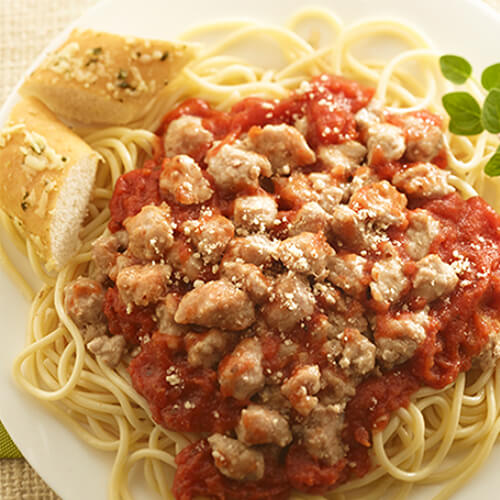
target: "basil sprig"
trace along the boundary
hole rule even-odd
[[[481,78],[481,84],[488,93],[484,101],[482,108],[474,97],[467,92],[453,92],[443,95],[442,103],[450,118],[449,130],[456,135],[475,135],[480,133],[484,130],[494,134],[500,134],[500,62],[487,67],[483,72]],[[454,83],[459,84],[464,84],[472,74],[472,67],[466,59],[455,55],[442,55],[439,61],[441,71],[444,77]],[[488,176],[500,176],[500,145],[483,169]]]

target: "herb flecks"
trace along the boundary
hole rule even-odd
[[[27,191],[26,191],[23,196],[22,201],[20,205],[23,211],[25,211],[29,208],[29,204],[27,200],[29,196],[29,192]]]
[[[118,87],[124,89],[129,89],[133,90],[137,89],[128,82],[129,81],[123,80],[121,82],[120,80],[117,84]]]
[[[500,62],[486,67],[481,76],[481,86],[488,92],[481,107],[477,100],[467,92],[453,92],[443,95],[442,103],[450,118],[449,131],[457,135],[477,135],[485,130],[493,134],[500,134]],[[472,67],[468,61],[461,57],[453,55],[443,55],[439,60],[441,71],[444,77],[454,83],[459,84],[465,83],[472,76]],[[484,171],[488,176],[500,176],[500,145],[485,166]]]
[[[130,84],[131,83],[127,81],[128,74],[128,70],[120,69],[117,75],[117,80],[116,86],[122,89],[130,89],[131,91],[135,91],[136,87]]]
[[[102,47],[95,47],[86,52],[92,57],[89,58],[85,64],[85,68],[91,65],[99,62],[99,57],[97,57],[103,53],[103,51]]]
[[[160,61],[164,61],[168,58],[169,54],[169,52],[168,51],[164,51],[160,59]]]

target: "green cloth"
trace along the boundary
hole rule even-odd
[[[11,439],[4,427],[0,421],[0,458],[21,458],[22,456],[16,446]]]

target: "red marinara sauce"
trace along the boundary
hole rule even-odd
[[[364,475],[370,468],[369,449],[373,432],[384,428],[392,411],[408,405],[411,396],[420,386],[444,387],[471,366],[472,358],[479,354],[488,341],[488,318],[497,319],[500,302],[500,275],[498,269],[500,219],[483,201],[476,199],[464,201],[456,194],[444,198],[414,205],[428,210],[441,222],[443,230],[431,250],[449,263],[457,251],[471,264],[471,287],[461,287],[444,300],[439,300],[432,306],[433,328],[424,344],[408,362],[379,376],[369,376],[360,383],[346,408],[343,440],[350,447],[347,457],[332,465],[327,465],[312,457],[296,442],[278,453],[271,450],[266,455],[266,474],[260,481],[242,483],[223,476],[215,466],[207,440],[201,440],[183,450],[176,458],[178,466],[174,483],[174,494],[178,500],[190,500],[200,494],[217,499],[286,499],[292,488],[311,493],[322,493],[349,479],[353,474]],[[220,390],[216,370],[209,368],[193,368],[186,362],[186,346],[164,334],[155,333],[150,309],[137,307],[128,312],[114,288],[109,288],[106,302],[106,312],[112,334],[122,331],[131,344],[141,344],[142,352],[131,361],[129,369],[135,389],[147,399],[156,422],[172,430],[192,432],[224,432],[234,428],[240,412],[249,402],[226,397]],[[308,124],[306,138],[311,148],[360,139],[353,115],[370,101],[374,91],[339,77],[323,75],[313,79],[282,101],[248,98],[238,103],[228,112],[214,110],[204,101],[196,99],[187,100],[166,116],[158,132],[159,137],[165,132],[170,122],[185,114],[201,117],[204,127],[212,132],[217,141],[231,140],[255,126],[286,123],[292,125],[305,116]],[[118,180],[111,203],[110,231],[119,231],[127,217],[137,214],[145,204],[169,203],[176,223],[196,216],[197,207],[187,207],[163,198],[157,185],[163,159],[158,155],[141,169],[125,174]],[[280,370],[289,375],[295,364],[277,364],[276,354],[280,343],[279,334],[270,333],[262,339],[263,365],[273,371]],[[317,310],[303,329],[290,333],[301,349],[320,364],[320,344],[308,334],[308,329],[321,315]],[[225,214],[231,207],[231,200],[217,193],[206,205],[217,213]],[[381,178],[389,178],[400,169],[408,167],[402,161],[374,166]],[[194,152],[194,157],[203,169],[206,149]],[[438,118],[424,112],[429,123],[439,123]],[[442,155],[435,161],[444,167]]]
[[[409,361],[380,377],[368,377],[357,387],[355,396],[347,403],[346,414],[347,426],[343,436],[350,447],[349,459],[355,463],[354,472],[362,476],[370,467],[368,452],[372,430],[382,430],[388,422],[391,413],[401,407],[407,406],[413,393],[422,386],[428,386],[438,389],[443,388],[454,381],[459,373],[471,369],[473,359],[479,355],[488,342],[489,335],[500,319],[500,217],[485,201],[477,196],[464,201],[458,194],[454,193],[443,198],[424,203],[421,207],[430,211],[441,222],[441,231],[434,241],[431,251],[438,254],[444,262],[450,262],[458,257],[465,263],[464,285],[456,288],[449,297],[439,301],[432,307],[433,327],[428,330],[426,339]]]

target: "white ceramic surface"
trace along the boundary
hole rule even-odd
[[[309,4],[331,7],[347,24],[366,17],[390,17],[408,22],[422,30],[429,36],[440,51],[460,54],[469,58],[478,69],[498,60],[499,54],[497,49],[500,36],[500,15],[480,0],[313,0],[284,0],[280,1],[256,0],[245,2],[238,0],[184,0],[177,2],[166,0],[109,0],[100,4],[82,17],[76,24],[80,26],[142,36],[172,38],[192,25],[211,20],[245,17],[270,22],[282,23],[294,11]],[[0,418],[27,459],[54,490],[65,500],[105,500],[111,463],[111,456],[90,448],[81,442],[43,407],[16,387],[11,375],[12,360],[23,347],[28,305],[0,268],[0,332],[2,343],[0,350]],[[499,498],[500,476],[498,469],[500,462],[500,443],[479,474],[453,498],[461,500],[477,497],[486,500]],[[0,124],[4,122],[16,98],[13,93],[0,112]],[[69,32],[69,28],[46,49],[54,49]],[[411,499],[430,498],[428,490],[413,495]],[[146,500],[147,496],[139,491],[137,499]],[[12,250],[12,255],[22,263]],[[41,56],[33,67],[39,64]]]

